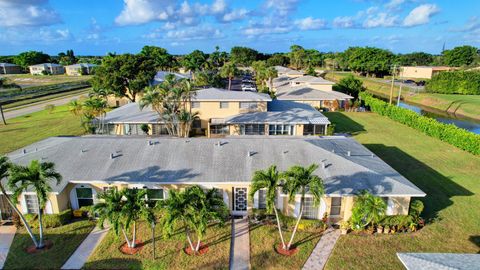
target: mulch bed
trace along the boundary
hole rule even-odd
[[[199,251],[195,253],[196,252],[193,252],[190,246],[189,246],[183,250],[187,255],[194,256],[200,256],[208,252],[208,246],[206,244],[200,243]]]
[[[298,248],[294,246],[290,246],[292,247],[288,250],[283,249],[282,244],[280,243],[276,245],[275,249],[277,253],[282,255],[285,256],[291,256],[295,254],[299,251],[299,248]]]
[[[136,243],[136,247],[134,248],[130,248],[127,243],[125,243],[118,249],[124,254],[129,255],[133,255],[137,253],[143,248],[144,244],[141,240],[136,240],[135,243]]]
[[[44,243],[45,246],[41,249],[37,249],[35,245],[32,245],[26,248],[25,251],[30,254],[33,254],[40,253],[44,252],[48,250],[53,246],[53,242],[49,240],[44,241]]]

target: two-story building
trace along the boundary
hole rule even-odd
[[[33,75],[41,75],[45,74],[54,75],[64,74],[65,70],[63,66],[58,64],[50,63],[42,63],[44,64],[40,64],[29,66],[30,73]]]

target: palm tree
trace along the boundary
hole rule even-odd
[[[270,67],[266,69],[265,74],[268,80],[269,84],[269,88],[272,93],[273,91],[273,79],[278,77],[278,73],[276,69],[274,67]]]
[[[38,249],[44,248],[42,216],[48,200],[48,193],[52,191],[52,189],[49,182],[53,181],[56,185],[60,184],[62,177],[59,173],[55,171],[55,164],[51,162],[40,162],[37,160],[32,160],[29,166],[13,165],[10,166],[10,176],[8,180],[8,186],[13,192],[13,199],[16,201],[21,194],[31,188],[36,193],[38,206],[39,236],[39,241],[35,244]]]
[[[78,99],[72,99],[68,104],[69,111],[73,114],[73,115],[78,116],[82,114],[82,103],[77,100]]]
[[[352,228],[357,230],[366,226],[371,222],[373,226],[380,221],[385,215],[387,206],[385,202],[382,198],[373,195],[367,191],[362,191],[356,198],[354,206],[352,210]]]
[[[220,75],[224,78],[228,78],[228,90],[231,90],[231,82],[233,78],[234,80],[235,75],[239,74],[238,73],[238,70],[235,64],[233,63],[226,63],[220,70]]]
[[[249,197],[253,198],[254,194],[258,191],[262,189],[266,189],[266,207],[267,213],[271,214],[273,209],[275,214],[280,237],[281,238],[282,248],[286,249],[285,241],[284,240],[279,217],[278,212],[275,205],[275,201],[277,193],[277,191],[281,186],[281,177],[275,165],[273,165],[268,168],[269,169],[256,171],[253,176],[252,181]]]
[[[103,130],[103,118],[105,117],[106,113],[107,103],[104,99],[94,96],[91,97],[84,101],[83,106],[83,111],[85,115],[85,118],[99,118],[98,123],[98,129]]]
[[[168,237],[173,233],[178,223],[181,223],[185,229],[185,231],[190,248],[194,253],[199,252],[201,240],[205,234],[209,223],[216,222],[223,223],[228,212],[228,210],[217,190],[213,189],[206,192],[199,186],[191,186],[182,191],[170,190],[168,199],[163,202],[163,206],[166,210],[162,220],[164,235]],[[197,237],[197,243],[194,245],[190,234],[193,230]]]
[[[318,169],[318,164],[312,164],[307,167],[298,166],[294,166],[290,168],[282,175],[285,180],[284,191],[288,194],[290,203],[294,201],[297,194],[301,194],[300,209],[298,216],[296,224],[290,240],[287,245],[287,249],[290,249],[292,243],[298,227],[300,221],[303,214],[304,201],[306,193],[309,192],[313,197],[314,206],[318,206],[321,198],[324,194],[324,187],[323,180],[318,176],[313,174]]]
[[[94,213],[98,214],[99,218],[98,222],[99,226],[103,226],[104,221],[107,220],[112,225],[117,236],[118,236],[120,229],[124,237],[129,248],[136,248],[136,222],[142,219],[148,222],[149,224],[154,223],[154,216],[151,208],[148,208],[145,200],[146,196],[146,190],[134,189],[126,189],[119,191],[112,189],[99,195],[99,199],[102,201],[94,205],[93,209]],[[127,232],[133,224],[132,240],[129,239]]]

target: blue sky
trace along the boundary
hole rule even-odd
[[[104,55],[108,52],[124,53],[129,52],[136,53],[145,45],[154,45],[167,48],[169,52],[177,54],[187,53],[195,49],[211,52],[217,44],[223,50],[228,50],[234,45],[248,46],[267,53],[287,51],[292,43],[323,51],[341,51],[351,46],[377,46],[401,53],[416,51],[439,53],[445,43],[446,49],[465,44],[480,47],[480,1],[476,0],[260,0],[191,0],[185,1],[161,0],[0,0],[0,55],[14,54],[27,50],[41,50],[53,55],[71,48],[79,55]]]

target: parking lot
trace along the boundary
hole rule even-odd
[[[231,89],[233,91],[252,91],[256,92],[257,90],[255,81],[254,77],[250,76],[239,76],[232,80],[232,84]]]

